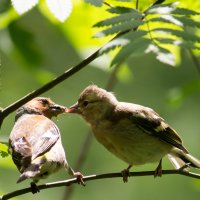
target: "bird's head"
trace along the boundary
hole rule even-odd
[[[17,113],[16,118],[18,115],[18,117],[24,114],[36,114],[43,115],[51,119],[54,116],[56,116],[60,114],[65,112],[66,108],[53,102],[50,98],[41,97],[37,97],[28,102],[17,110]]]
[[[69,108],[67,110],[68,113],[76,113],[81,115],[84,119],[90,123],[95,122],[100,119],[105,118],[105,115],[107,115],[114,109],[118,102],[116,98],[111,92],[107,92],[107,91],[94,85],[89,85],[91,86],[86,87],[81,93],[77,103]]]

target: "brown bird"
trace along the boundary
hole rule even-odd
[[[9,146],[13,161],[21,174],[17,182],[18,183],[25,180],[29,178],[33,179],[31,185],[33,193],[38,192],[36,184],[39,180],[44,178],[62,168],[67,169],[70,174],[76,176],[81,179],[81,175],[78,171],[76,174],[68,164],[66,158],[64,149],[61,140],[61,136],[58,128],[51,118],[65,112],[66,108],[62,106],[55,104],[51,99],[42,97],[37,97],[27,103],[18,109],[16,113],[15,119],[15,123],[10,135],[9,140]]]
[[[133,165],[142,165],[146,163],[157,162],[159,163],[155,171],[155,176],[162,176],[162,158],[168,154],[170,160],[176,169],[186,169],[188,165],[198,168],[200,168],[200,161],[191,155],[183,145],[182,141],[174,129],[167,124],[164,119],[159,116],[155,111],[150,108],[141,105],[123,102],[119,102],[113,94],[105,90],[94,85],[91,85],[84,89],[81,93],[77,103],[66,110],[69,113],[76,113],[82,116],[91,126],[94,135],[99,142],[106,147],[106,149],[124,161],[129,164],[128,169],[121,171],[123,172],[124,182],[127,182],[129,170]]]

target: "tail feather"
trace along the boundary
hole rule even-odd
[[[169,155],[168,153],[168,157],[171,162],[176,169],[181,169],[179,168],[186,166],[184,165],[189,164],[189,166],[196,167],[194,168],[199,168],[200,170],[200,160],[199,160],[190,154],[188,153],[186,153],[181,150],[177,148],[174,148],[172,152],[171,151]]]
[[[37,170],[38,171],[33,171],[27,170],[22,173],[17,181],[17,183],[19,183],[29,178],[33,178],[39,174],[41,172]]]

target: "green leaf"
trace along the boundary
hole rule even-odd
[[[167,64],[173,66],[175,65],[175,58],[173,54],[169,51],[168,50],[163,48],[159,46],[154,44],[155,43],[151,43],[145,51],[145,53],[152,53],[156,55],[156,59],[165,64]]]
[[[151,7],[144,13],[149,14],[170,14],[176,9],[175,7],[177,4],[177,2],[172,2],[174,3],[164,4],[159,4]]]
[[[138,30],[136,31],[132,31],[122,35],[122,36],[115,39],[108,43],[100,50],[100,54],[102,54],[114,49],[117,47],[122,46],[124,46],[131,42],[131,40],[138,40],[136,39],[141,38],[147,34],[149,32],[142,30]]]
[[[158,32],[162,34],[173,35],[178,37],[182,39],[187,41],[200,42],[200,37],[197,37],[199,36],[192,34],[194,33],[189,33],[185,31],[183,31],[167,28],[154,28],[156,29],[152,29],[151,31]]]
[[[103,37],[113,34],[126,31],[133,29],[143,24],[144,24],[144,22],[140,20],[134,20],[136,21],[124,22],[123,24],[119,24],[112,27],[104,30],[97,33],[94,37]]]
[[[187,26],[200,28],[200,23],[190,18],[183,16],[185,17],[180,17],[176,16],[175,18],[180,21],[180,22],[184,24],[184,26]]]
[[[172,10],[172,14],[181,15],[187,16],[192,15],[199,15],[200,13],[200,12],[198,12],[185,8],[179,8],[177,7],[173,12]]]
[[[111,66],[118,64],[122,62],[128,57],[131,55],[133,55],[144,54],[145,52],[145,51],[151,43],[151,40],[146,38],[140,38],[140,39],[129,43],[129,44],[123,47],[118,53],[113,60],[111,64]]]
[[[97,27],[108,26],[117,24],[128,21],[130,22],[132,20],[138,19],[142,17],[142,14],[138,12],[131,12],[129,13],[125,13],[121,15],[107,19],[99,22],[94,25],[94,27]]]
[[[8,152],[8,146],[2,143],[0,143],[0,156],[3,158],[7,157],[9,155]]]
[[[158,53],[157,51],[156,54],[156,59],[165,64],[172,65],[170,66],[174,66],[176,65],[175,58],[174,54],[173,54],[169,51],[166,49],[159,47]]]
[[[170,23],[178,26],[183,27],[183,23],[179,20],[173,16],[171,15],[165,15],[157,17],[156,17],[149,20],[147,21],[152,22],[161,22],[162,24],[162,22],[166,23]]]
[[[96,6],[97,7],[101,7],[103,4],[103,0],[83,0],[87,3],[91,3],[89,4]]]
[[[154,37],[153,39],[161,43],[167,44],[176,45],[180,44],[182,42],[180,40],[176,40],[174,39],[168,38]]]
[[[138,14],[138,11],[134,9],[126,7],[117,6],[115,7],[111,7],[107,9],[107,11],[113,14],[122,14],[132,12],[137,12]]]
[[[60,22],[64,22],[70,15],[72,11],[72,0],[61,0],[63,1],[57,0],[46,0],[46,3],[48,7],[51,12]]]
[[[25,2],[27,3],[22,3],[22,1],[16,0],[11,0],[13,6],[16,11],[20,14],[22,14],[28,11],[33,8],[37,3],[38,5],[38,0],[30,0]]]

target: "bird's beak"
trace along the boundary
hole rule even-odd
[[[69,113],[74,113],[81,114],[81,113],[78,103],[77,103],[72,106],[66,109],[66,112]]]
[[[56,104],[54,104],[50,106],[52,113],[56,116],[60,114],[65,112],[67,108],[63,106]]]

